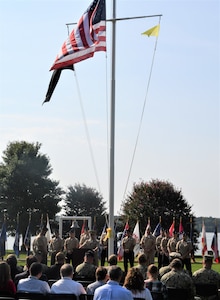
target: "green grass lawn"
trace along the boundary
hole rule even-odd
[[[199,269],[202,268],[202,257],[200,256],[196,257],[195,258],[196,262],[194,263],[192,263],[192,272],[194,272]],[[20,255],[18,259],[18,265],[23,266],[25,265],[26,254],[20,254]],[[212,269],[220,273],[220,264],[214,263],[213,264]],[[122,269],[123,270],[124,270],[123,261],[119,261],[118,264]],[[15,253],[12,251],[7,251],[7,254],[11,253]],[[48,256],[48,267],[50,264],[50,260]],[[155,258],[155,263],[157,266],[157,258]],[[137,265],[137,261],[135,261],[135,265]],[[106,264],[107,266],[107,263]]]

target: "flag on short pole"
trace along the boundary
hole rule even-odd
[[[206,233],[205,224],[203,220],[202,229],[202,241],[201,239],[202,247],[202,256],[204,256],[207,252],[207,246]]]
[[[117,255],[119,260],[122,260],[124,251],[123,252],[122,240],[125,236],[126,235],[126,231],[129,229],[129,225],[128,221],[127,221],[124,228],[121,238],[119,247],[118,248]]]
[[[29,255],[30,251],[31,233],[30,230],[30,221],[29,221],[26,231],[24,239],[24,245],[27,252],[27,255]]]
[[[47,239],[48,244],[51,240],[52,238],[51,226],[50,228],[49,217],[47,213],[47,222],[46,226],[48,230],[47,231],[45,235],[45,236]]]
[[[7,240],[7,233],[6,226],[6,222],[4,221],[2,225],[2,227],[0,237],[0,256],[2,257],[6,254],[5,243]]]
[[[135,257],[139,254],[140,250],[140,234],[139,225],[139,221],[137,221],[133,231],[133,234],[132,235],[136,242],[136,244],[133,250],[134,251],[134,255]]]
[[[173,235],[174,230],[175,232],[175,218],[173,218],[173,221],[169,229],[169,236],[172,237]]]
[[[160,235],[161,227],[161,223],[159,222],[156,226],[154,230],[152,235],[156,237]]]
[[[182,223],[182,217],[180,217],[179,230],[179,239],[182,239],[184,230]]]
[[[13,249],[15,253],[16,256],[19,257],[19,248],[20,240],[19,225],[19,221],[17,224],[15,236],[15,240],[13,245]]]
[[[66,68],[74,70],[73,65],[81,61],[94,56],[94,53],[98,51],[106,51],[106,15],[105,0],[94,0],[79,20],[77,25],[70,34],[67,40],[65,41],[50,70],[54,70],[48,89],[45,99],[43,103],[50,101],[50,99],[56,86],[61,74],[61,71]]]
[[[212,239],[211,248],[213,251],[214,257],[214,261],[218,263],[220,263],[220,260],[218,246],[218,241],[217,228],[217,224],[215,224],[215,228],[213,237]]]
[[[160,24],[159,24],[155,26],[142,33],[142,35],[147,35],[148,37],[153,36],[154,36],[158,37],[160,28]]]

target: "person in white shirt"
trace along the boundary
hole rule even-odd
[[[19,292],[23,292],[38,293],[45,294],[50,293],[50,288],[47,282],[45,281],[39,280],[39,279],[42,275],[42,267],[41,263],[35,262],[33,263],[32,263],[29,270],[30,274],[28,277],[29,278],[21,279],[20,279],[18,283],[17,290]]]
[[[73,277],[73,269],[72,265],[68,264],[64,264],[61,268],[60,271],[61,279],[54,283],[51,288],[51,293],[58,294],[74,294],[77,296],[81,295],[82,294],[86,294],[86,292],[84,288],[81,283],[79,283],[72,279]]]

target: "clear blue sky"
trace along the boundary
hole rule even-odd
[[[0,5],[0,138],[0,157],[10,141],[42,142],[41,152],[48,155],[53,169],[52,178],[59,181],[63,188],[76,183],[84,184],[99,190],[93,167],[80,106],[80,97],[82,99],[99,180],[100,190],[108,207],[109,184],[107,132],[106,94],[110,100],[111,24],[107,23],[107,55],[103,52],[98,53],[92,58],[76,64],[76,76],[70,71],[64,71],[50,102],[42,105],[51,75],[50,68],[67,35],[66,22],[77,22],[90,3],[90,0],[25,0],[21,1],[1,0]],[[219,41],[219,19],[220,9],[218,0],[200,1],[177,1],[117,0],[117,17],[127,17],[157,14],[162,14],[161,27],[143,121],[133,166],[126,193],[132,192],[132,184],[153,179],[168,180],[181,190],[196,216],[205,216],[220,217],[220,113],[219,100],[220,96]],[[115,179],[115,213],[119,212],[124,193],[146,91],[155,43],[155,37],[149,38],[140,34],[158,23],[158,18],[117,22],[116,65]],[[107,0],[107,18],[112,18],[111,1]],[[76,78],[79,85],[79,94],[77,88]]]

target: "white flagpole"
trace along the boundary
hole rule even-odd
[[[110,122],[111,120],[110,129],[110,176],[109,197],[109,226],[112,230],[112,232],[111,236],[108,240],[108,255],[110,255],[114,253],[114,235],[115,237],[114,228],[114,168],[115,160],[114,156],[115,140],[115,45],[116,37],[115,39],[116,25],[116,5],[115,0],[113,0],[112,15],[112,59],[111,80],[111,115]]]

